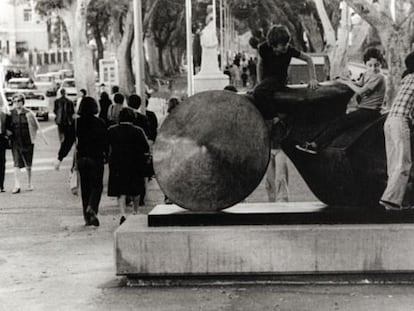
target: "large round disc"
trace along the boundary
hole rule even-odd
[[[160,129],[154,147],[153,158],[156,177],[159,184],[164,193],[175,203],[184,208],[195,211],[216,211],[232,206],[247,197],[258,185],[265,174],[270,154],[269,135],[262,116],[250,101],[245,97],[229,91],[207,91],[192,96],[178,106],[165,120]]]

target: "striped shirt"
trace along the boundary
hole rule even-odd
[[[388,116],[404,117],[411,120],[414,106],[414,73],[412,73],[403,78],[401,82],[400,81],[400,86],[397,94],[389,111]]]

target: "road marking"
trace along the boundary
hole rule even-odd
[[[50,171],[55,170],[54,166],[40,166],[36,167],[32,167],[32,171],[34,172],[39,171]],[[68,169],[68,170],[71,169],[72,166],[70,165],[71,166],[67,165],[69,166],[62,166],[60,167],[60,171],[62,171]],[[7,169],[5,173],[8,174],[10,174],[14,172],[14,168],[10,169]],[[20,169],[23,171],[26,169]]]
[[[57,159],[57,157],[53,157],[55,158],[45,158],[33,159],[32,167],[38,164],[42,164],[49,163],[54,164],[54,163]],[[10,157],[10,161],[7,161],[6,163],[6,167],[12,167],[13,165],[13,161]],[[67,158],[66,158],[61,162],[71,162],[73,161],[71,157]]]
[[[54,129],[58,126],[55,124],[56,125],[51,125],[42,129],[41,131],[44,133],[45,133]]]

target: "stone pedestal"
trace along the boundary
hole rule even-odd
[[[203,91],[212,90],[223,90],[225,86],[229,85],[229,76],[225,75],[220,72],[216,73],[218,74],[198,74],[194,76],[194,93],[198,93]]]
[[[339,273],[414,272],[414,224],[375,224],[303,225],[254,225],[167,227],[148,227],[147,216],[140,216],[130,216],[127,221],[115,231],[115,254],[117,275],[126,275],[130,277],[173,276],[260,275],[310,274]],[[295,202],[287,206],[278,208],[295,210]],[[299,208],[303,211],[303,205]]]

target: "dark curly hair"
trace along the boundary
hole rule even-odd
[[[267,41],[270,46],[276,46],[279,44],[285,44],[289,42],[291,37],[290,33],[287,27],[279,24],[280,25],[275,25],[270,28],[267,34]]]
[[[409,74],[414,73],[414,52],[412,52],[406,56],[405,61],[406,69],[403,73],[402,78]]]
[[[119,116],[119,122],[126,122],[133,123],[135,119],[135,114],[133,110],[130,108],[126,107],[121,109]]]
[[[383,55],[379,49],[371,47],[371,48],[366,49],[363,55],[363,61],[364,63],[368,62],[371,58],[377,59],[381,64],[384,64],[384,60],[385,62]]]
[[[96,115],[98,112],[98,105],[96,101],[93,97],[87,96],[85,96],[80,102],[78,114],[81,116],[87,117]]]
[[[139,109],[141,105],[141,98],[140,96],[136,94],[133,94],[129,97],[128,102],[128,106],[134,109]]]

